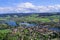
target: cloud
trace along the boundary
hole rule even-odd
[[[26,13],[32,12],[37,9],[35,9],[36,6],[31,3],[27,2],[26,3],[22,3],[17,5],[16,10],[17,12],[21,12]]]
[[[14,7],[10,6],[12,7],[0,7],[0,13],[35,13],[48,12],[59,12],[60,10],[60,5],[55,4],[57,5],[50,5],[46,6],[42,5],[43,6],[37,6],[29,2],[25,2],[27,3],[20,3],[18,4]]]
[[[0,13],[8,13],[13,11],[13,8],[11,7],[0,7]]]

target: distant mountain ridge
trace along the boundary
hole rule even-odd
[[[32,14],[38,14],[40,16],[47,16],[56,15],[60,15],[60,12],[56,13],[12,13],[0,14],[0,17],[5,17],[9,16],[14,17],[12,16],[16,15],[20,17],[21,16],[28,16]]]

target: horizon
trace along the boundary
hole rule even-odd
[[[44,13],[49,14],[47,13],[55,14],[60,13],[60,12],[45,12],[35,13],[37,12],[33,13],[34,12],[24,13],[22,11],[22,14],[36,14]],[[12,12],[14,13],[7,12],[9,13],[0,13],[1,14],[21,14],[20,12],[18,13]]]

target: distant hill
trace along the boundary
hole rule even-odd
[[[60,12],[56,12],[58,13],[12,13],[0,14],[0,17],[5,17],[9,16],[13,17],[15,15],[20,16],[18,17],[24,16],[28,16],[32,14],[38,14],[40,16],[47,16],[56,15],[60,15]]]

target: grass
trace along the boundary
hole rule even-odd
[[[3,29],[5,30],[0,30],[0,33],[8,33],[12,31],[8,29]]]

